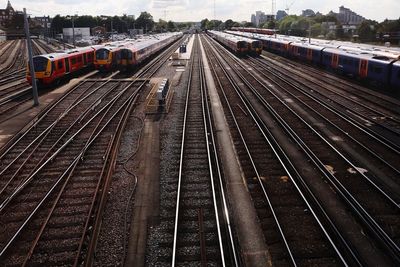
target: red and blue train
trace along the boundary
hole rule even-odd
[[[395,49],[391,49],[383,47],[371,46],[346,42],[328,41],[316,39],[312,39],[310,44],[307,39],[282,35],[272,36],[235,31],[227,31],[230,33],[255,39],[261,41],[265,50],[287,57],[298,59],[298,60],[319,65],[331,70],[366,81],[371,81],[377,84],[393,88],[400,91],[400,53]]]

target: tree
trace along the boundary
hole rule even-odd
[[[361,41],[363,42],[374,41],[376,37],[376,28],[373,21],[368,20],[364,20],[359,26],[358,29],[358,33],[360,40]]]
[[[175,31],[176,27],[175,23],[170,20],[169,22],[168,20],[167,26],[167,30],[171,32],[174,31]]]
[[[234,24],[233,20],[229,19],[227,20],[226,20],[224,24],[226,29],[231,29],[232,28]]]
[[[136,19],[136,28],[140,28],[144,29],[144,32],[147,32],[152,30],[154,26],[154,23],[153,18],[151,14],[147,12],[141,12],[140,16]]]
[[[202,30],[206,30],[207,29],[207,25],[209,22],[209,21],[206,17],[206,19],[201,20],[201,28]]]
[[[61,17],[58,13],[52,20],[51,26],[51,30],[57,34],[58,33],[62,33],[63,29],[67,23],[67,19],[66,21],[65,17]]]

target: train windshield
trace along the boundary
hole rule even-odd
[[[242,41],[239,41],[238,44],[238,48],[246,48],[247,46],[246,42]]]
[[[46,70],[48,63],[49,60],[47,58],[43,57],[34,57],[33,60],[35,72],[41,72],[46,71]]]
[[[100,49],[96,51],[96,59],[99,60],[103,60],[108,59],[109,53],[110,52],[106,49]]]
[[[121,52],[121,59],[126,59],[131,60],[132,58],[132,52],[130,50],[126,49],[122,49]]]

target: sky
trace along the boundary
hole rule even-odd
[[[142,11],[146,11],[153,15],[154,20],[163,19],[177,21],[199,21],[204,18],[214,19],[214,4],[215,6],[215,18],[221,20],[233,19],[235,21],[250,21],[251,14],[258,10],[271,14],[272,0],[263,1],[259,0],[32,0],[11,0],[12,7],[17,10],[21,10],[25,7],[28,13],[34,16],[40,16],[47,15],[54,16],[58,14],[63,15],[121,15],[125,14],[138,16]],[[284,10],[289,6],[289,14],[293,14],[300,15],[301,11],[308,8],[326,14],[330,11],[338,12],[340,6],[342,5],[367,18],[380,22],[387,18],[390,19],[398,19],[400,16],[400,0],[331,0],[327,1],[317,0],[276,0],[276,6],[275,10]],[[8,0],[0,0],[0,8],[5,8]]]

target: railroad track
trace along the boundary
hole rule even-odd
[[[222,236],[225,232],[221,220],[221,209],[218,205],[216,178],[221,176],[216,165],[217,160],[213,155],[210,136],[214,134],[210,128],[211,124],[208,107],[205,80],[198,38],[196,36],[193,51],[186,96],[186,100],[182,133],[180,166],[177,184],[177,198],[174,229],[172,257],[172,266],[187,266],[193,264],[204,266],[234,266],[237,259],[232,260],[226,254],[234,244],[229,243],[230,237],[226,238]]]
[[[338,85],[326,83],[325,78],[322,82],[321,76],[313,75],[311,76],[303,71],[291,68],[286,65],[264,57],[259,60],[262,69],[266,71],[278,73],[286,79],[307,89],[307,90],[320,98],[324,98],[326,102],[330,102],[339,107],[349,116],[350,115],[361,124],[367,125],[371,128],[390,139],[396,140],[396,142],[400,142],[400,115],[399,102],[393,99],[389,100],[389,98],[372,93],[367,94],[365,89],[359,94],[349,86],[339,84]],[[291,72],[291,76],[286,74]]]
[[[147,83],[147,79],[121,80],[104,79],[106,80],[84,80],[51,105],[2,148],[0,152],[1,179],[0,184],[0,223],[1,227],[0,248],[0,261],[5,264],[22,266],[31,265],[83,265],[90,266],[92,262],[102,214],[116,159],[120,139],[127,118],[135,106],[135,102],[141,90]],[[165,63],[164,58],[159,58],[147,65],[145,74],[151,76]]]
[[[239,60],[235,59],[229,63],[230,72],[234,72],[232,79],[239,85],[241,97],[251,106],[247,110],[241,106],[242,112],[248,116],[254,112],[259,115],[258,123],[263,124],[265,130],[276,132],[275,128],[269,129],[266,125],[275,125],[283,129],[285,133],[300,150],[304,158],[308,158],[314,168],[332,187],[340,198],[340,202],[348,206],[353,211],[351,217],[355,217],[354,221],[358,220],[362,221],[362,226],[368,234],[368,238],[372,239],[375,246],[380,247],[380,257],[372,258],[365,252],[364,247],[352,247],[362,239],[368,243],[364,236],[359,236],[357,241],[349,235],[351,226],[343,224],[334,213],[338,211],[327,210],[333,221],[338,224],[346,242],[352,249],[346,251],[346,255],[352,255],[351,260],[357,263],[366,264],[362,261],[374,261],[378,259],[385,262],[387,258],[382,254],[387,254],[393,262],[398,261],[397,233],[393,226],[399,223],[398,206],[392,191],[389,195],[378,186],[373,184],[369,174],[364,172],[355,166],[352,159],[345,156],[331,146],[330,142],[312,127],[320,122],[314,121],[311,126],[303,117],[308,116],[298,110],[294,110],[289,105],[293,100],[289,98],[281,98],[270,89],[275,87],[257,76],[257,71]],[[315,185],[309,184],[318,197],[324,199],[320,192],[316,191]],[[294,166],[300,166],[298,160],[293,162]],[[310,177],[306,178],[304,183],[310,183]],[[295,156],[288,154],[287,158],[294,158]],[[275,138],[283,138],[274,134]],[[302,172],[307,171],[296,167]],[[321,205],[328,206],[323,201]],[[270,176],[265,176],[266,180]]]
[[[301,176],[294,171],[294,175],[288,171],[290,164],[277,150],[277,145],[273,146],[274,141],[262,127],[260,123],[252,113],[252,109],[246,102],[242,102],[238,87],[232,76],[225,70],[227,66],[217,55],[222,50],[214,51],[208,43],[207,48],[214,76],[217,81],[219,93],[221,97],[234,142],[237,147],[238,154],[261,224],[269,250],[271,258],[273,264],[294,265],[300,264],[319,265],[333,264],[338,265],[345,262],[333,241],[331,236],[325,228],[321,226],[321,219],[316,214],[313,205],[299,188]],[[294,231],[294,229],[304,229],[304,231]]]
[[[321,133],[325,132],[326,136],[334,141],[341,140],[333,145],[342,152],[341,153],[358,159],[357,166],[370,169],[369,172],[372,173],[376,182],[380,183],[380,187],[386,188],[387,191],[393,191],[394,195],[400,191],[400,187],[396,180],[400,174],[400,170],[397,163],[400,159],[400,151],[397,146],[392,146],[390,142],[385,142],[385,138],[381,136],[371,134],[368,127],[362,127],[345,116],[346,113],[332,107],[323,99],[315,97],[306,90],[292,83],[285,83],[286,79],[280,80],[281,75],[274,79],[274,74],[266,69],[255,59],[250,59],[246,62],[255,69],[264,70],[260,72],[261,76],[277,89],[274,93],[284,99],[296,100],[310,116],[303,116],[309,124],[313,124],[313,120],[316,118],[324,123],[322,127],[315,127]],[[348,144],[352,144],[351,148]]]
[[[35,127],[26,133],[21,141],[15,144],[1,157],[2,171],[0,205],[1,221],[3,231],[1,241],[1,258],[10,264],[45,263],[52,265],[59,263],[70,265],[81,263],[85,258],[82,250],[90,246],[86,241],[86,234],[93,217],[99,216],[97,204],[110,181],[108,175],[113,165],[112,156],[118,146],[117,137],[122,129],[123,122],[132,106],[142,85],[138,86],[131,82],[105,82],[98,84],[84,82],[75,88],[67,97],[65,102],[41,117]],[[60,109],[64,110],[61,116],[54,113]],[[79,96],[72,101],[72,95]]]

